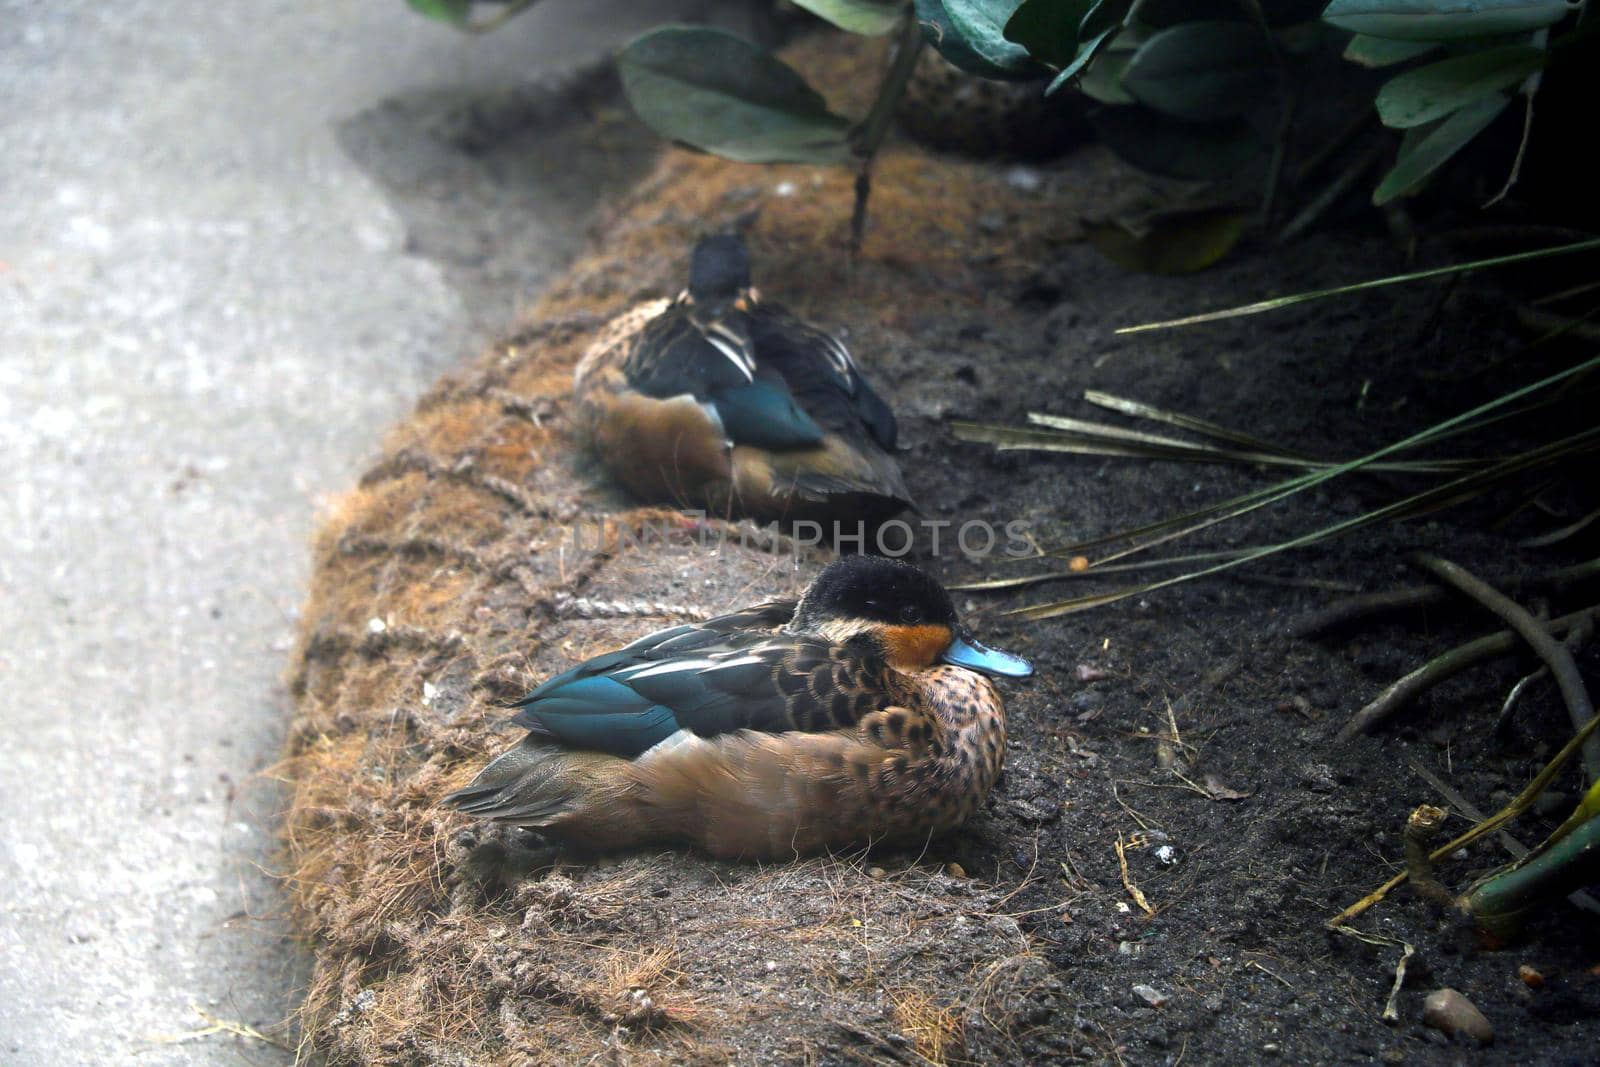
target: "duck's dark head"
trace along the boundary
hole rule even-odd
[[[689,284],[689,293],[696,305],[718,313],[741,297],[751,286],[749,259],[743,240],[735,234],[721,234],[703,238],[696,244],[691,257]]]
[[[1026,677],[1033,671],[1025,659],[980,644],[961,622],[947,591],[935,580],[910,564],[882,557],[859,555],[845,557],[827,566],[808,587],[799,604],[790,627],[796,631],[818,634],[840,643],[859,638],[872,640],[889,663],[902,671],[920,671],[942,662],[997,676]]]

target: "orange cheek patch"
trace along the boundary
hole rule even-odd
[[[891,665],[904,670],[922,670],[934,664],[952,641],[954,635],[947,626],[929,624],[912,626],[897,625],[884,627],[882,633],[884,643]]]

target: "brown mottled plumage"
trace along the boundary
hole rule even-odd
[[[574,374],[578,429],[615,478],[633,494],[647,499],[699,504],[716,513],[769,519],[886,518],[912,502],[894,458],[896,422],[838,339],[762,298],[750,284],[745,250],[737,238],[724,236],[704,239],[695,249],[689,287],[674,299],[646,302],[613,321],[585,354]]]
[[[850,557],[827,567],[798,603],[775,603],[654,635],[560,675],[529,695],[516,722],[533,730],[446,802],[483,817],[536,829],[555,841],[586,849],[616,849],[656,842],[688,842],[721,857],[778,858],[843,846],[920,840],[960,824],[982,803],[1002,767],[1005,745],[1004,709],[997,689],[978,670],[1020,676],[1031,670],[1020,659],[977,645],[964,631],[943,589],[911,566],[871,557]]]

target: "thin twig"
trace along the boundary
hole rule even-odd
[[[1126,847],[1120,833],[1114,847],[1119,863],[1121,879],[1125,889],[1137,905],[1150,917],[1154,917],[1156,912],[1143,893],[1132,881],[1126,856]]]
[[[1352,717],[1335,737],[1338,742],[1346,742],[1358,734],[1368,732],[1426,690],[1482,662],[1514,651],[1518,646],[1518,636],[1514,631],[1504,630],[1463,644],[1437,657],[1393,683]],[[1564,632],[1588,614],[1600,609],[1600,604],[1549,621],[1548,626],[1553,631]]]
[[[1429,553],[1419,553],[1412,556],[1412,561],[1470,597],[1502,619],[1528,643],[1550,669],[1557,682],[1575,728],[1580,728],[1595,716],[1594,706],[1570,650],[1551,636],[1543,624],[1524,608],[1459,565]],[[1588,784],[1600,780],[1600,738],[1592,738],[1584,744],[1582,760]]]
[[[1380,162],[1387,148],[1384,143],[1374,143],[1349,166],[1343,170],[1314,197],[1282,228],[1276,239],[1279,244],[1289,243],[1308,229],[1335,203],[1347,193],[1362,177]]]
[[[1402,940],[1378,935],[1369,934],[1346,925],[1335,925],[1333,930],[1375,946],[1391,945],[1402,948],[1402,956],[1396,965],[1391,990],[1381,1015],[1383,1021],[1391,1024],[1399,1022],[1397,1000],[1404,983],[1409,962],[1416,953],[1413,945]]]
[[[1509,692],[1494,725],[1494,733],[1498,735],[1507,732],[1516,706],[1525,688],[1549,675],[1549,668],[1542,666],[1518,681]],[[1584,615],[1571,629],[1563,642],[1574,655],[1593,637],[1595,629],[1593,615]]]
[[[1510,174],[1500,191],[1483,205],[1485,209],[1494,206],[1505,198],[1515,186],[1519,179],[1533,130],[1535,98],[1542,84],[1544,72],[1542,68],[1528,75],[1521,85],[1520,92],[1525,98],[1525,112],[1522,134]],[[1532,38],[1532,46],[1539,49],[1547,49],[1549,41],[1550,28],[1546,26],[1536,30]]]

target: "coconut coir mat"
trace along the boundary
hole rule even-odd
[[[891,862],[891,875],[856,856],[762,867],[715,862],[681,851],[626,856],[484,879],[465,861],[495,847],[494,832],[436,804],[519,734],[497,730],[502,702],[574,662],[696,613],[721,611],[802,588],[818,561],[780,538],[623,500],[569,438],[570,371],[612,314],[680,287],[688,247],[703,233],[744,223],[760,286],[805,316],[846,333],[854,353],[904,414],[938,414],[922,381],[951,373],[919,348],[918,325],[928,308],[1021,315],[991,292],[996,277],[1021,276],[1045,244],[1071,238],[1076,215],[1058,199],[1043,213],[1030,186],[1003,171],[894,145],[879,161],[864,254],[852,267],[845,252],[852,179],[847,171],[800,167],[750,168],[675,150],[597,226],[591,248],[538,304],[526,326],[432,389],[387,440],[380,460],[334,508],[315,542],[315,572],[290,670],[292,806],[286,824],[293,906],[316,957],[302,1018],[305,1041],[335,1062],[579,1062],[601,1053],[628,1061],[786,1060],[966,1055],[1004,1059],[1019,1029],[1059,1008],[1059,988],[996,890],[932,860]],[[839,50],[836,40],[794,57],[822,85],[870,84],[876,56]],[[1110,172],[1082,189],[1106,203]]]

